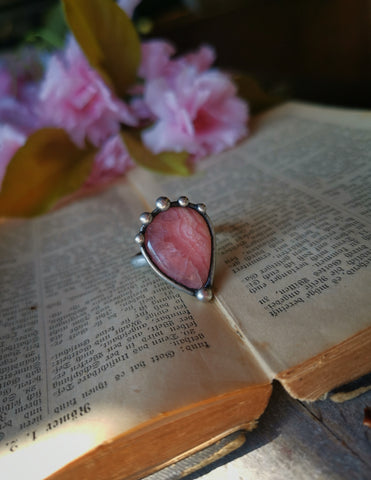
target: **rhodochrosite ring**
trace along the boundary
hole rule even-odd
[[[165,197],[159,197],[156,202],[156,207],[151,213],[147,212],[141,214],[140,219],[142,225],[139,232],[134,239],[141,248],[141,253],[135,257],[133,264],[141,265],[146,260],[152,269],[164,279],[173,285],[203,301],[209,301],[213,298],[212,286],[214,267],[215,238],[211,222],[206,213],[206,206],[202,204],[196,204],[190,203],[187,197],[182,196],[176,201],[171,201]]]

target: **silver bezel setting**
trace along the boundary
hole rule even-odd
[[[202,203],[197,204],[191,203],[187,197],[181,196],[175,201],[171,201],[166,197],[159,197],[156,201],[156,207],[151,213],[145,212],[140,215],[140,220],[142,225],[138,233],[135,238],[135,242],[140,246],[141,254],[150,266],[159,276],[172,285],[181,290],[197,298],[202,301],[210,301],[213,297],[212,287],[215,269],[215,236],[213,227],[210,219],[206,212],[206,206]],[[145,244],[145,235],[146,229],[157,215],[173,207],[191,208],[203,217],[208,227],[211,239],[211,259],[209,272],[207,280],[203,286],[199,289],[193,289],[175,281],[159,269],[152,261],[149,254],[146,249]],[[138,260],[136,264],[141,264]]]

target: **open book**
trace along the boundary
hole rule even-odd
[[[108,479],[134,479],[143,477],[239,429],[252,429],[270,399],[272,379],[278,379],[293,397],[313,401],[336,386],[371,371],[370,225],[371,221],[371,114],[288,104],[267,113],[254,122],[250,138],[235,149],[206,160],[197,174],[185,179],[157,175],[141,170],[134,170],[129,180],[32,221],[7,221],[1,226],[0,245],[0,392],[0,470],[2,479],[40,479],[51,475],[52,480],[93,478]],[[216,231],[217,256],[214,301],[205,304],[167,284],[149,268],[133,268],[130,258],[139,251],[133,240],[139,228],[139,215],[154,208],[155,199],[163,194],[173,200],[184,194],[194,203],[205,202]]]

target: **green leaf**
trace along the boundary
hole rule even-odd
[[[74,144],[64,130],[55,128],[44,128],[30,135],[26,143],[17,151],[7,168],[0,193],[0,216],[28,217],[45,212],[61,198],[76,191],[83,183],[90,171],[93,163],[96,150],[91,147],[80,149]]]
[[[189,156],[188,152],[164,152],[157,154],[153,154],[150,150],[145,147],[141,141],[139,132],[131,130],[126,130],[121,132],[121,135],[128,151],[137,164],[143,167],[160,173],[180,175],[181,176],[187,176],[191,174],[191,169],[187,164],[187,160]]]
[[[117,95],[122,97],[126,94],[128,87],[135,82],[140,60],[141,47],[138,35],[131,21],[123,10],[112,0],[63,0],[64,9],[67,21],[73,33],[93,68],[98,71],[109,86],[113,87]]]
[[[65,42],[65,38],[68,30],[68,27],[65,21],[62,5],[58,2],[48,11],[45,17],[44,26],[34,32],[32,32],[26,37],[26,41],[32,43],[41,48],[62,48]]]

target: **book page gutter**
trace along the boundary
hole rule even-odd
[[[139,251],[133,240],[139,226],[138,219],[143,207],[124,184],[31,221],[5,223],[1,228],[1,255],[0,272],[2,280],[0,311],[1,353],[0,470],[7,480],[27,471],[27,478],[43,478],[68,462],[105,441],[156,416],[247,386],[267,382],[267,378],[241,340],[225,323],[215,305],[202,303],[171,287],[148,268],[135,269],[131,264],[131,257]],[[41,452],[42,463],[33,461]]]
[[[371,239],[370,171],[371,161],[371,117],[361,112],[350,112],[302,106],[288,105],[262,117],[249,139],[239,147],[203,163],[198,174],[184,180],[157,176],[155,183],[151,174],[135,171],[132,180],[143,189],[147,201],[162,194],[174,199],[186,194],[193,203],[205,202],[216,231],[218,257],[215,282],[216,296],[245,336],[247,343],[259,353],[262,366],[271,376],[311,358],[371,325],[370,285]]]

